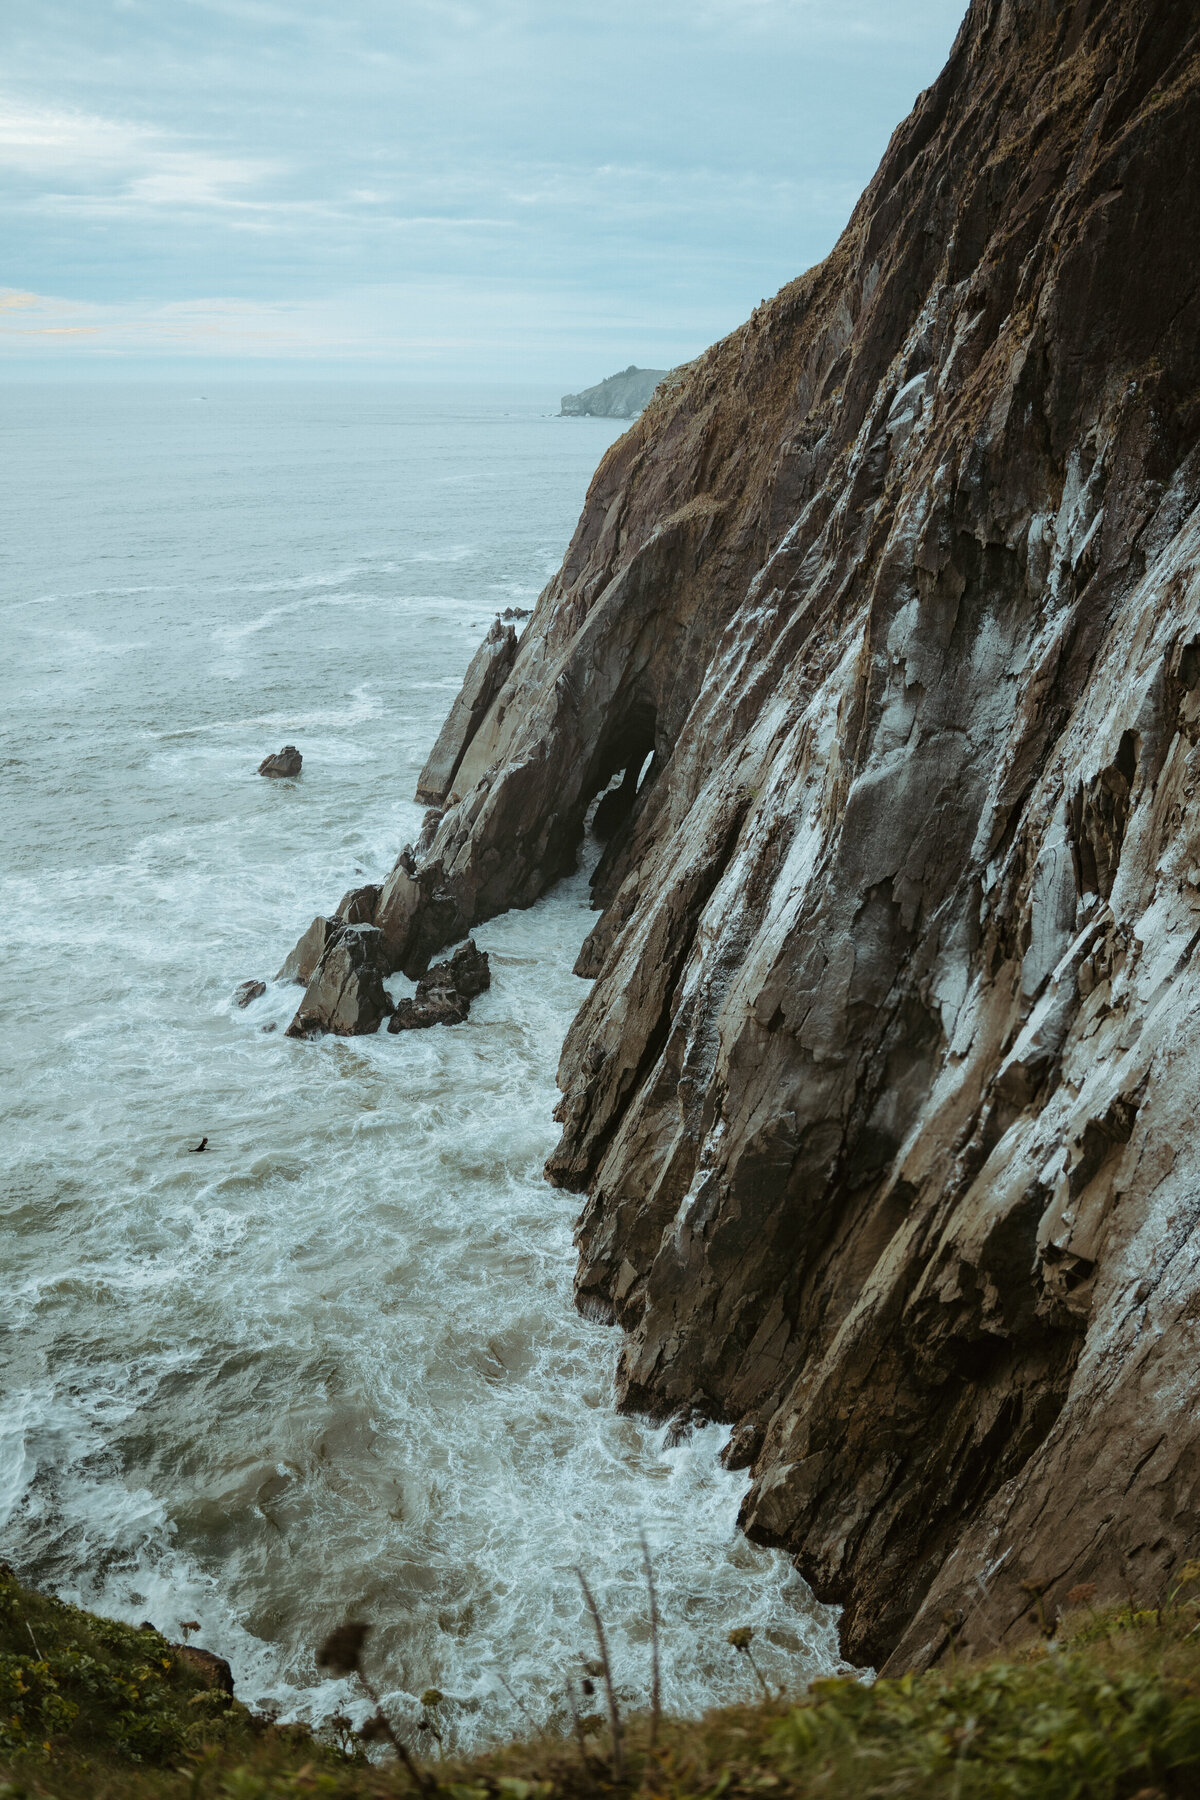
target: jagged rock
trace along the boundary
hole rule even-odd
[[[285,745],[281,751],[267,756],[259,766],[257,771],[259,775],[269,777],[294,777],[300,774],[302,766],[302,755],[294,745]]]
[[[500,615],[503,620],[508,621],[524,620],[530,617],[532,609],[515,607],[506,607]]]
[[[251,1002],[265,994],[267,985],[262,981],[256,980],[246,980],[237,987],[233,996],[234,1001],[238,1008],[245,1009]]]
[[[369,923],[373,922],[374,913],[382,888],[375,884],[368,884],[349,890],[343,897],[336,908],[335,917],[349,924]]]
[[[381,932],[375,927],[366,925],[346,925],[324,950],[286,1034],[291,1037],[307,1037],[326,1032],[344,1036],[374,1033],[392,1010],[392,1003],[383,986],[387,963]]]
[[[418,983],[415,996],[398,1002],[388,1025],[389,1032],[428,1028],[437,1024],[453,1024],[465,1021],[469,1012],[470,1000],[490,987],[490,968],[487,953],[479,951],[472,939],[446,961],[433,966]]]
[[[1181,0],[973,0],[946,69],[898,131],[836,250],[673,380],[601,462],[572,544],[456,769],[452,802],[425,850],[405,853],[379,899],[391,959],[413,973],[487,916],[532,901],[573,864],[591,799],[653,749],[655,762],[596,871],[601,917],[580,960],[595,980],[563,1048],[557,1182],[587,1195],[579,1231],[579,1304],[622,1326],[621,1403],[667,1419],[693,1410],[738,1426],[732,1456],[751,1458],[746,1530],[789,1551],[820,1596],[841,1604],[847,1654],[901,1668],[942,1654],[948,1613],[964,1650],[1030,1630],[1028,1580],[1053,1580],[1046,1606],[1080,1581],[1153,1603],[1200,1531],[1200,1423],[1193,1404],[1200,1314],[1200,1146],[1191,1116],[1200,1076],[1200,297],[1187,221],[1200,213],[1200,20]]]
[[[293,981],[306,986],[326,949],[340,935],[346,924],[344,919],[336,915],[332,917],[318,916],[301,936],[276,975],[274,980]]]
[[[465,750],[511,668],[516,649],[516,634],[512,625],[506,626],[497,617],[469,665],[461,689],[419,778],[415,796],[418,803],[433,807],[440,806],[448,796]]]
[[[570,394],[562,396],[560,417],[588,416],[632,419],[645,408],[656,389],[669,372],[665,370],[643,369],[631,365],[624,370],[577,394]]]

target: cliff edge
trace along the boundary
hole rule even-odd
[[[1200,24],[1191,0],[973,0],[945,71],[902,124],[834,252],[668,384],[600,464],[572,544],[485,707],[467,704],[420,847],[403,853],[373,912],[393,964],[414,973],[483,917],[532,901],[574,862],[588,803],[623,773],[593,891],[601,913],[578,965],[594,981],[561,1054],[562,1136],[549,1176],[586,1197],[579,1229],[579,1302],[623,1327],[622,1404],[733,1421],[732,1460],[752,1470],[745,1529],[790,1551],[820,1597],[843,1603],[847,1654],[900,1668],[1028,1630],[1033,1586],[1055,1598],[1080,1582],[1152,1601],[1197,1536],[1200,1470],[1200,1152],[1193,1118],[1200,1081],[1200,423]]]

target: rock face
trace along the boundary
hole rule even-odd
[[[420,974],[436,951],[503,907],[529,904],[574,862],[588,804],[618,774],[648,764],[594,877],[600,916],[576,967],[595,979],[561,1055],[561,1139],[549,1176],[586,1196],[579,1239],[579,1302],[626,1332],[619,1387],[626,1407],[732,1421],[731,1459],[751,1470],[745,1529],[790,1551],[820,1596],[842,1603],[847,1653],[896,1668],[936,1658],[954,1616],[959,1646],[988,1645],[1030,1625],[1028,1581],[1048,1583],[1047,1607],[1080,1581],[1151,1603],[1200,1530],[1200,1141],[1192,1123],[1200,1077],[1200,309],[1193,226],[1200,213],[1200,25],[1192,0],[973,0],[945,71],[901,127],[835,251],[665,388],[601,463],[563,568],[541,597],[506,680],[462,751],[450,804],[418,851],[404,851],[375,908],[390,963]]]
[[[266,992],[266,985],[263,981],[251,979],[241,982],[234,992],[233,998],[235,1003],[240,1009],[244,1009]]]
[[[373,925],[348,925],[330,938],[315,967],[299,1007],[285,1034],[290,1037],[307,1037],[327,1032],[339,1035],[359,1035],[373,1033],[392,1010],[392,1003],[383,986],[383,975],[388,971],[382,935]]]
[[[301,936],[277,973],[275,980],[293,981],[307,986],[325,950],[344,928],[346,922],[343,918],[318,916]],[[348,894],[343,901],[343,905],[352,897]]]
[[[641,369],[632,364],[624,370],[577,394],[570,394],[562,396],[560,416],[590,416],[632,419],[646,407],[656,389],[670,371],[659,369]]]
[[[462,1023],[468,1017],[471,999],[490,987],[490,968],[487,954],[479,951],[473,940],[469,941],[446,962],[434,965],[418,983],[415,996],[398,1002],[388,1024],[388,1030],[392,1033],[444,1024]]]
[[[268,755],[258,767],[257,773],[262,776],[278,778],[298,776],[301,772],[302,764],[302,755],[294,745],[286,745],[279,752]]]
[[[516,632],[512,625],[505,626],[497,617],[471,662],[462,686],[419,778],[416,793],[417,803],[429,806],[441,806],[451,791],[454,779],[466,749],[512,667],[516,649]]]

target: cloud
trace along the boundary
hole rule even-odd
[[[287,168],[281,160],[218,154],[183,144],[175,134],[96,114],[19,102],[10,96],[0,104],[0,168],[24,177],[37,188],[31,204],[36,210],[115,217],[140,213],[253,206],[262,203],[246,199],[247,191],[279,177]]]

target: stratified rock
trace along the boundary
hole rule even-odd
[[[415,996],[398,1002],[388,1025],[389,1032],[423,1029],[439,1024],[457,1024],[467,1019],[471,999],[490,987],[490,968],[487,953],[479,951],[472,939],[447,961],[434,965],[418,983]]]
[[[241,1009],[245,1009],[251,1002],[265,994],[267,985],[262,981],[256,980],[246,980],[236,988],[233,998],[236,1005]]]
[[[302,766],[302,755],[294,745],[287,745],[280,751],[267,756],[259,766],[257,771],[261,776],[274,777],[294,777],[300,774]]]
[[[440,806],[450,793],[461,759],[479,724],[511,668],[516,649],[516,631],[496,618],[471,662],[461,689],[419,778],[415,795],[418,805]]]
[[[836,250],[665,387],[599,465],[578,530],[453,778],[456,793],[426,850],[402,856],[378,903],[391,960],[413,973],[496,911],[530,903],[573,864],[591,799],[654,750],[650,773],[607,846],[593,891],[603,910],[580,962],[596,978],[563,1049],[556,1182],[588,1195],[579,1229],[579,1301],[626,1331],[618,1385],[624,1406],[729,1420],[753,1477],[742,1516],[752,1537],[787,1549],[821,1597],[842,1604],[844,1646],[857,1662],[926,1663],[944,1652],[946,1613],[966,1650],[1031,1630],[1029,1581],[1049,1582],[1048,1611],[1077,1582],[1153,1604],[1199,1536],[1200,1144],[1193,1117],[1200,1078],[1200,305],[1191,221],[1200,215],[1200,20],[1187,0],[973,0],[947,68],[898,131]]]
[[[338,916],[331,917],[318,916],[301,936],[276,975],[275,980],[293,981],[306,986],[326,949],[344,930],[346,921]]]
[[[336,907],[335,916],[349,924],[371,923],[381,890],[379,885],[367,884],[348,891]]]
[[[286,1034],[291,1037],[307,1037],[326,1032],[344,1036],[372,1034],[392,1011],[392,1003],[382,984],[387,965],[382,935],[376,927],[365,925],[347,925],[324,951]]]
[[[590,416],[632,419],[646,407],[655,390],[669,372],[659,369],[642,369],[631,365],[626,369],[577,394],[563,395],[560,416]]]

